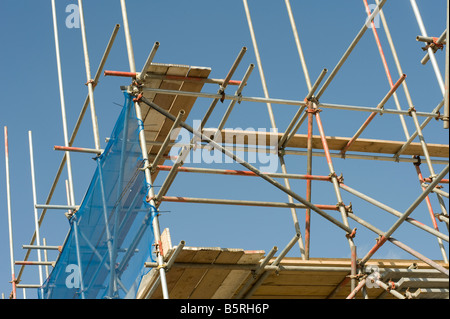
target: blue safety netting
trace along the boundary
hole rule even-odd
[[[135,298],[139,283],[146,270],[144,263],[151,260],[153,239],[152,222],[156,209],[145,201],[150,185],[146,185],[144,173],[140,168],[144,167],[138,135],[144,124],[136,118],[131,97],[125,93],[126,101],[107,146],[102,154],[96,159],[97,168],[79,210],[70,219],[70,229],[58,259],[49,277],[39,291],[39,297],[45,299],[68,299]]]

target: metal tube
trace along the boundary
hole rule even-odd
[[[174,263],[177,257],[181,252],[183,249],[185,245],[185,241],[180,241],[179,245],[177,247],[172,255],[168,261],[166,267],[167,270],[170,270]]]
[[[32,136],[32,132],[28,130],[29,144],[30,163],[31,171],[32,187],[33,201],[33,205],[36,205],[37,201],[36,188],[35,179],[34,160],[33,147]],[[34,207],[34,218],[35,224],[36,242],[39,247],[41,242],[40,239],[40,235],[38,219],[38,213],[36,207]],[[43,276],[42,267],[40,266],[38,270],[39,272],[39,282],[42,287],[43,284]],[[40,262],[42,261],[41,256],[41,252],[39,249],[37,252],[38,261]]]
[[[144,81],[146,77],[146,74],[151,65],[157,50],[158,49],[160,44],[159,42],[155,42],[149,55],[139,76],[139,80],[142,81]]]
[[[416,37],[416,41],[432,43],[435,41],[436,41],[436,44],[438,39],[438,38],[426,36],[420,36],[420,35]],[[443,40],[443,41],[439,43],[442,44],[446,44],[445,40]]]
[[[53,205],[37,204],[36,203],[35,208],[40,209],[48,209],[65,210],[76,210],[80,207],[79,206],[73,205]]]
[[[365,23],[356,36],[348,48],[335,67],[323,85],[315,97],[319,100],[325,90],[331,82],[346,60],[356,45],[364,34],[368,27],[368,23]],[[367,21],[371,22],[385,4],[386,0],[382,0],[380,4],[377,5],[377,7],[369,17]]]
[[[64,94],[62,75],[61,63],[60,56],[59,41],[57,23],[56,13],[55,0],[51,0],[52,7],[53,23],[54,31],[54,35],[56,55],[58,75],[59,88],[61,108],[63,129],[65,146],[69,146],[68,134],[67,129],[66,112]],[[65,154],[67,163],[67,169],[68,179],[70,186],[70,198],[72,203],[75,203],[75,198],[73,184],[72,168],[71,164],[70,153],[66,152]]]
[[[402,146],[393,157],[396,158],[401,154],[412,141],[416,138],[418,134],[417,129]],[[444,105],[444,101],[443,99],[433,111],[434,114],[435,112],[438,116],[439,115],[439,111],[442,107]],[[427,117],[420,126],[420,129],[424,129],[425,126],[430,122],[432,118],[431,117]]]
[[[265,98],[269,98],[269,95],[266,82],[264,73],[260,56],[255,34],[254,31],[252,22],[248,5],[247,0],[243,0],[244,7],[248,24],[251,37],[259,71],[262,86]],[[271,104],[268,101],[266,104],[267,106],[269,117],[271,123],[271,127],[275,129],[276,125],[272,108]]]
[[[274,246],[260,263],[252,272],[252,276],[250,276],[242,286],[240,289],[238,294],[236,294],[235,299],[241,299],[244,294],[247,290],[253,281],[254,282],[259,274],[264,271],[266,266],[277,251],[278,247]],[[243,264],[238,264],[241,265]]]
[[[379,280],[376,280],[375,283],[379,286],[386,290],[388,292],[393,295],[399,299],[405,299],[407,298],[395,290],[390,288],[390,287],[383,282]]]
[[[219,89],[217,93],[217,97],[214,98],[203,118],[201,122],[201,129],[204,127],[219,100],[223,101],[224,99],[225,94],[224,92],[227,86],[238,66],[243,58],[244,54],[246,53],[247,49],[246,47],[243,47],[232,65],[224,81],[224,82]]]
[[[241,93],[247,82],[252,71],[254,67],[254,64],[250,64],[241,82],[241,83],[235,93],[235,96],[241,96]],[[229,105],[219,125],[218,126],[217,130],[220,131],[224,128],[226,122],[233,109],[236,102],[236,100],[232,100]],[[216,137],[215,135],[214,139],[214,141]]]
[[[426,161],[431,175],[431,177],[435,177],[435,173],[433,168],[425,139],[420,128],[420,123],[419,125],[418,119],[416,115],[416,110],[413,108],[411,111],[411,113],[417,132],[420,142]]]
[[[14,262],[13,236],[12,229],[12,223],[11,200],[10,186],[9,165],[9,155],[8,134],[8,130],[6,126],[4,128],[4,134],[5,156],[6,178],[7,197],[8,219],[9,240],[10,258],[11,275],[12,279],[11,281],[12,285],[12,299],[16,299],[16,288],[17,282],[15,277]]]
[[[372,27],[372,31],[376,42],[381,59],[384,67],[387,78],[391,88],[394,86],[389,68],[381,44],[378,34],[377,29],[373,21],[371,23]],[[400,115],[399,118],[403,128],[406,139],[410,138],[409,137],[409,134],[407,126],[403,115]],[[393,95],[396,106],[398,110],[401,110],[400,102],[399,101],[396,92],[394,92]],[[370,9],[367,0],[363,0],[366,9],[367,15],[370,16]]]
[[[294,225],[296,232],[299,236],[298,242],[300,251],[301,258],[304,260],[308,258],[305,251],[305,248],[301,234],[300,226],[296,212],[294,208],[291,208],[291,214],[293,219]],[[286,165],[283,156],[279,155],[279,159],[281,166],[283,174],[287,173]],[[288,189],[291,189],[290,183],[289,179],[285,178],[284,181],[285,184]],[[293,204],[294,202],[292,197],[288,195],[288,200],[290,204]],[[307,200],[311,202],[311,198],[306,198]],[[307,182],[309,182],[308,179]]]
[[[290,22],[298,52],[303,71],[304,74],[307,87],[308,90],[311,91],[311,83],[308,70],[307,67],[304,56],[299,37],[291,7],[289,0],[285,0],[286,7],[288,12]]]
[[[306,106],[306,101],[280,99],[272,98],[252,97],[215,94],[211,93],[182,91],[161,89],[157,88],[143,87],[143,91],[172,95],[186,96],[219,99],[232,100],[250,102],[270,103],[283,105]],[[351,111],[374,112],[381,114],[386,114],[409,115],[409,111],[405,110],[383,109],[378,109],[375,107],[357,106],[327,103],[320,102],[317,107],[321,108],[338,109]],[[424,117],[439,118],[435,113],[427,112],[417,112],[417,116]],[[126,86],[121,88],[127,90]]]
[[[136,73],[135,61],[134,56],[132,41],[130,33],[129,25],[128,21],[126,5],[125,0],[120,0],[122,17],[123,22],[124,26],[124,31],[126,43],[128,58],[129,62],[130,72],[132,72]]]
[[[358,130],[345,146],[341,151],[342,156],[344,156],[347,151],[358,137],[360,136],[365,129],[377,114],[377,113],[373,112],[367,119]],[[377,106],[378,109],[382,109],[387,101],[392,96],[403,81],[405,80],[406,76],[404,73],[396,83],[389,91],[379,104]]]
[[[93,82],[94,81],[91,76],[89,57],[87,43],[85,26],[84,15],[83,9],[82,0],[78,0],[79,11],[81,31],[83,47],[84,56],[86,72],[88,90],[92,124],[95,148],[99,150],[100,148],[100,144],[98,124],[95,108]]]
[[[260,201],[239,200],[229,199],[221,199],[201,198],[197,198],[177,196],[161,196],[160,201],[173,202],[190,203],[213,204],[229,205],[252,206],[267,207],[290,208],[297,208],[304,209],[308,207],[305,205],[293,203],[272,202]],[[327,210],[338,211],[337,205],[321,205],[315,204],[316,207],[323,210]]]
[[[201,132],[195,130],[184,122],[180,122],[181,126],[199,138],[205,140],[210,143],[217,149],[234,160],[236,162],[242,165],[251,171],[255,173],[261,177],[265,180],[302,203],[309,207],[316,212],[350,234],[352,230],[337,220],[330,216],[320,209],[319,209],[309,202],[308,202],[300,196],[279,183],[270,177],[260,171],[248,163],[236,156],[236,155],[201,133]],[[147,100],[145,97],[141,97],[142,102],[148,105],[154,109],[158,112],[164,115],[173,121],[176,119],[173,115],[152,102]]]
[[[363,279],[362,279],[352,292],[345,298],[348,299],[354,299],[354,298],[359,291],[365,286],[366,282],[366,278],[365,278]]]
[[[445,97],[445,85],[439,68],[432,48],[428,47],[428,53],[438,82],[440,89],[444,97]],[[419,9],[415,0],[410,0],[411,5],[413,9],[417,22],[421,31],[422,35],[423,36],[427,37],[427,33],[420,13]]]
[[[441,43],[446,42],[447,44],[446,38],[447,30],[444,30],[443,32],[438,39],[437,38],[436,44],[443,44]],[[429,54],[428,51],[421,61],[421,64],[425,65],[429,60]],[[433,50],[433,52],[436,52],[438,48],[439,47],[434,47]]]
[[[45,245],[22,245],[22,248],[25,249],[29,249],[46,250],[56,250],[60,251],[62,248],[62,246],[48,246],[44,244]]]
[[[54,149],[54,150],[63,151],[69,151],[87,153],[91,153],[100,155],[103,151],[102,149],[80,148],[82,147],[74,147],[56,146],[55,144]]]

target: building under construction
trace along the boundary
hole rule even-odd
[[[193,66],[158,62],[158,50],[165,40],[155,41],[143,66],[136,65],[125,0],[120,1],[122,19],[114,28],[96,73],[91,75],[82,0],[78,4],[86,70],[86,97],[73,131],[69,134],[65,120],[65,105],[61,104],[65,144],[54,147],[63,155],[48,196],[43,204],[36,199],[32,139],[29,132],[35,229],[29,242],[23,244],[24,258],[15,258],[9,183],[8,130],[4,127],[12,283],[10,298],[18,298],[18,289],[34,289],[42,299],[112,299],[116,298],[161,299],[375,299],[449,299],[448,228],[448,170],[449,145],[425,134],[427,125],[438,127],[442,135],[448,134],[449,117],[448,68],[448,18],[442,34],[428,36],[416,0],[409,1],[421,33],[413,39],[423,51],[423,59],[417,62],[417,68],[432,68],[441,94],[439,104],[424,109],[413,103],[407,81],[384,11],[389,12],[389,0],[376,0],[372,5],[362,0],[367,16],[357,33],[341,36],[348,45],[343,54],[337,54],[335,66],[310,77],[307,58],[303,52],[301,34],[308,32],[288,0],[284,1],[300,63],[308,92],[299,99],[274,98],[269,95],[251,15],[252,1],[242,0],[251,40],[249,46],[240,47],[226,74],[215,76],[214,66]],[[287,212],[291,221],[281,232],[289,238],[281,247],[243,249],[239,247],[214,247],[205,235],[202,246],[191,245],[188,240],[173,241],[174,227],[163,218],[168,204],[188,211],[200,207],[225,207],[240,215],[251,209],[268,210],[260,219]],[[375,93],[379,98],[379,104],[359,106],[329,103],[321,99],[363,37],[374,37],[389,90]],[[377,196],[377,187],[355,187],[346,181],[346,171],[334,166],[338,162],[351,162],[345,169],[358,169],[359,162],[375,167],[368,173],[383,176],[377,162],[392,167],[407,166],[417,182],[413,185],[400,177],[385,176],[385,181],[393,178],[407,189],[407,208],[400,210]],[[120,114],[105,147],[101,146],[93,92],[102,76],[106,79],[120,77],[122,86],[109,88],[123,91],[124,99]],[[81,203],[75,203],[71,155],[76,152],[86,153],[95,159],[95,171]],[[271,124],[264,130],[234,129],[232,112],[246,104],[260,104]],[[54,246],[46,244],[40,231],[48,210],[63,210],[70,224],[65,241]],[[129,70],[105,70],[106,61],[119,31],[125,35]],[[335,116],[356,112],[364,119],[360,122],[353,121],[337,136],[327,134],[330,112]],[[95,148],[74,147],[74,142],[84,116],[90,111]],[[321,252],[312,250],[311,239],[315,236],[326,238],[328,246],[341,245],[349,252],[339,257],[321,257]],[[433,237],[433,246],[418,251],[408,242],[395,236],[403,226],[412,238]],[[189,176],[189,185],[184,188],[186,195],[193,188],[203,198],[170,193],[182,176]],[[55,0],[51,0],[60,88],[62,82]],[[65,169],[67,173],[65,205],[52,197]],[[408,254],[409,258],[373,258],[388,245]],[[264,96],[248,96],[245,90],[258,71]],[[275,105],[289,106],[295,113],[277,126]],[[404,134],[404,139],[392,140],[384,137],[393,124]],[[24,271],[32,267],[38,274],[35,283],[21,282]],[[248,235],[230,227],[228,235],[243,243]],[[199,121],[190,121],[198,111],[200,102],[208,101],[206,110]],[[255,55],[252,63],[243,67],[241,62],[251,46]],[[319,219],[328,226],[316,234],[311,226]],[[235,178],[231,191],[222,191],[219,185]],[[437,60],[438,55],[445,56],[445,72],[442,76]],[[271,190],[262,196],[251,196],[258,187]],[[443,259],[429,258],[430,251],[437,251]],[[361,253],[357,248],[369,241],[371,246]],[[208,176],[210,183],[197,182],[203,174]],[[55,260],[48,260],[47,252],[57,253]],[[442,12],[448,11],[448,1],[442,1]],[[377,223],[386,215],[390,216],[389,223]],[[215,221],[202,219],[203,228]],[[252,189],[244,185],[247,180],[252,180]],[[381,28],[387,40],[380,41]],[[368,138],[364,133],[375,125]],[[360,177],[370,185],[372,178]],[[369,208],[376,216],[364,214]],[[277,237],[276,230],[267,237]],[[274,159],[275,169],[268,165]]]

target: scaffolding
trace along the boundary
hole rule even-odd
[[[448,236],[439,229],[439,221],[448,230],[448,193],[443,188],[449,183],[448,144],[434,144],[426,141],[423,130],[434,119],[442,121],[444,129],[448,129],[448,16],[446,30],[438,37],[428,37],[416,0],[409,0],[421,32],[416,41],[425,42],[423,63],[431,62],[443,99],[431,112],[417,109],[412,100],[407,84],[407,76],[403,71],[383,11],[387,0],[376,0],[376,7],[371,9],[367,0],[363,0],[367,19],[331,72],[325,67],[315,80],[310,77],[290,1],[284,0],[308,92],[303,100],[272,98],[269,94],[247,0],[242,0],[257,64],[250,64],[241,80],[232,79],[248,48],[242,47],[224,79],[210,78],[211,68],[152,62],[161,43],[155,42],[141,70],[137,72],[125,0],[120,1],[130,71],[111,71],[103,69],[120,27],[116,24],[93,79],[91,74],[82,1],[78,2],[88,92],[74,129],[70,137],[67,128],[55,4],[52,0],[53,21],[64,138],[64,145],[54,147],[64,153],[45,204],[38,204],[35,187],[32,135],[29,131],[29,146],[32,177],[35,230],[29,244],[22,247],[27,251],[24,260],[19,261],[14,258],[9,182],[8,128],[4,127],[12,284],[11,298],[16,299],[18,287],[42,290],[45,281],[43,266],[57,267],[64,257],[49,262],[46,257],[47,250],[59,250],[62,257],[66,246],[48,246],[38,232],[48,209],[66,210],[77,239],[77,217],[82,206],[75,203],[71,157],[71,152],[94,154],[98,163],[106,152],[101,147],[94,98],[94,92],[101,75],[132,79],[120,88],[129,99],[138,131],[136,141],[140,163],[135,171],[148,187],[145,194],[136,191],[147,203],[145,220],[150,223],[154,242],[150,260],[137,266],[141,284],[132,291],[120,279],[121,274],[137,251],[137,243],[143,239],[140,229],[126,247],[109,232],[121,225],[116,204],[110,205],[104,200],[105,221],[115,216],[117,224],[104,224],[107,247],[100,248],[87,240],[85,245],[93,257],[102,260],[96,267],[108,270],[109,276],[101,296],[107,298],[131,297],[135,298],[280,298],[287,296],[291,298],[448,298]],[[269,252],[187,247],[184,241],[172,248],[169,231],[160,229],[160,208],[165,203],[228,205],[247,207],[289,208],[294,226],[292,238],[275,258],[277,246]],[[335,104],[321,101],[322,96],[337,75],[360,40],[368,30],[372,31],[390,88],[376,107]],[[420,191],[406,210],[400,211],[345,184],[343,176],[337,173],[334,163],[335,158],[412,164],[417,174]],[[287,196],[287,202],[177,196],[167,196],[179,173],[206,174],[252,177],[277,189]],[[311,218],[313,214],[319,215],[339,230],[349,245],[349,259],[331,260],[311,257]],[[225,127],[235,106],[245,102],[266,104],[271,126],[271,132],[229,130]],[[368,117],[352,136],[346,137],[327,136],[323,119],[328,109],[369,113]],[[415,232],[427,233],[436,237],[442,260],[433,260],[393,236],[397,229],[405,223],[412,225]],[[398,116],[405,138],[403,142],[360,137],[377,115]],[[356,206],[344,201],[344,192],[396,217],[396,221],[385,230],[363,219]],[[242,170],[192,166],[186,166],[187,159],[198,149],[224,155],[232,163],[240,165]],[[88,106],[91,114],[95,149],[72,146]],[[282,172],[265,172],[242,156],[251,153],[272,154],[277,160]],[[389,260],[373,260],[373,256],[387,241],[414,257],[411,261]],[[337,204],[312,203],[313,183],[331,183]],[[289,105],[298,109],[283,132],[279,133],[272,104]],[[358,230],[353,224],[364,227],[378,236],[375,244],[362,257],[357,254]],[[209,107],[197,127],[190,126],[186,120],[198,98],[211,100]],[[52,205],[51,200],[64,168],[67,169],[67,205]],[[392,74],[375,25],[375,18],[381,21],[398,74],[398,79]],[[245,96],[245,88],[256,65],[265,97]],[[306,158],[306,174],[288,173],[286,159],[290,154]],[[21,277],[26,266],[39,266],[39,284],[22,284]],[[432,227],[410,216],[422,202],[426,203]],[[89,298],[88,289],[97,283],[81,281],[82,286],[64,297],[70,298]],[[206,127],[219,102],[227,106],[216,128]],[[313,174],[313,158],[325,158],[327,171],[317,175]],[[447,60],[443,79],[435,55],[444,48]],[[290,184],[295,180],[304,181],[307,193],[303,196]],[[397,91],[402,86],[409,107],[403,109]],[[188,132],[190,141],[183,143],[174,142],[181,131]],[[118,196],[134,188],[126,183],[119,183]],[[295,245],[299,246],[300,258],[286,257]],[[206,84],[219,85],[216,93],[202,92]],[[116,269],[114,257],[122,249],[126,254]],[[435,213],[430,197],[436,196],[441,213]],[[298,217],[298,210],[306,211],[304,229]],[[37,250],[38,261],[29,261],[32,250]],[[124,211],[142,208],[121,203]],[[429,172],[429,177],[424,177],[421,167],[423,161]],[[384,108],[392,97],[397,108]],[[82,248],[77,240],[74,248],[79,255]],[[298,133],[303,123],[307,128],[307,134]],[[414,124],[415,131],[411,135],[407,122]],[[237,87],[233,95],[225,92],[232,86]],[[314,124],[320,135],[313,135]],[[15,265],[21,266],[16,277]],[[436,170],[436,165],[443,165],[444,169]],[[166,160],[172,160],[172,165],[166,165]],[[127,137],[123,141],[133,142]],[[102,172],[98,164],[101,180]]]

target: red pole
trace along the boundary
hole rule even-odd
[[[137,74],[136,72],[131,72],[115,71],[105,70],[104,72],[104,76],[115,76],[126,77],[130,77],[134,78],[138,75]]]
[[[435,217],[429,196],[427,196],[425,200],[427,205],[432,222],[435,229],[435,230],[439,231],[438,225]],[[414,165],[416,169],[420,183],[423,181],[423,178],[420,167],[420,163],[414,163]],[[426,190],[424,189],[426,188],[421,185],[423,191]]]

